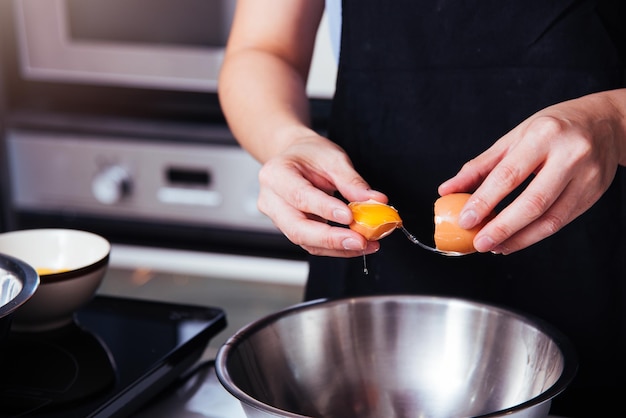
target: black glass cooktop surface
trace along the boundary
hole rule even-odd
[[[8,339],[0,349],[0,417],[103,417],[126,416],[136,410],[177,379],[200,358],[212,338],[227,326],[225,314],[220,308],[193,306],[103,296],[96,296],[88,306],[76,313],[74,323],[54,330],[43,332],[11,332]]]

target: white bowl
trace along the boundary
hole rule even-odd
[[[20,331],[41,331],[56,328],[70,323],[73,319],[73,313],[91,300],[101,283],[107,270],[111,246],[108,240],[96,234],[84,231],[68,229],[29,229],[0,233],[0,252],[24,261],[39,272],[40,284],[34,295],[16,311],[13,320],[12,329]],[[49,270],[44,273],[42,269]]]

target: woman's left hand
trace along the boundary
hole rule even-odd
[[[490,148],[474,159],[466,163],[454,177],[439,186],[440,195],[475,190],[461,213],[459,224],[466,229],[473,227],[494,210],[497,204],[527,179],[534,175],[528,185],[514,201],[497,214],[475,237],[474,245],[478,251],[508,254],[527,247],[553,234],[591,207],[607,189],[615,177],[618,165],[626,165],[626,88],[594,94],[553,105],[534,114],[501,138]]]

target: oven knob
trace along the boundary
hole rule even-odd
[[[131,180],[127,171],[123,168],[119,166],[110,166],[105,169],[96,175],[92,182],[92,192],[95,198],[100,202],[108,205],[120,202],[122,199],[130,193]]]

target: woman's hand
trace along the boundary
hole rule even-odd
[[[337,191],[345,198],[352,201],[374,199],[387,203],[386,195],[371,190],[364,180],[356,173],[349,159],[343,150],[311,129],[309,102],[306,92],[306,83],[319,22],[324,10],[324,0],[239,0],[227,48],[219,82],[220,103],[232,132],[242,146],[264,165],[260,173],[260,190],[258,206],[292,242],[301,246],[311,254],[342,257],[358,256],[376,251],[379,247],[378,242],[367,242],[363,236],[347,228],[329,225],[328,220],[347,226],[352,220],[352,213],[345,203],[332,195]]]
[[[371,190],[366,182],[354,169],[350,160],[343,149],[327,139],[317,135],[313,134],[294,141],[281,153],[267,161],[259,173],[260,189],[258,204],[260,211],[269,216],[277,227],[285,234],[288,239],[314,255],[341,257],[352,257],[375,252],[379,249],[379,242],[368,242],[364,237],[348,228],[328,225],[328,221],[349,225],[352,220],[352,212],[344,202],[332,195],[337,191],[349,201],[363,201],[372,199],[387,203],[387,197],[382,193]]]
[[[586,96],[549,107],[533,115],[504,136],[482,154],[465,164],[456,176],[439,186],[440,195],[463,191],[475,190],[461,214],[460,223],[463,228],[471,228],[492,211],[501,200],[527,179],[534,175],[526,189],[479,232],[473,242],[478,251],[508,254],[529,246],[555,233],[593,205],[608,188],[615,176],[618,165],[626,165],[626,90],[616,90]]]

